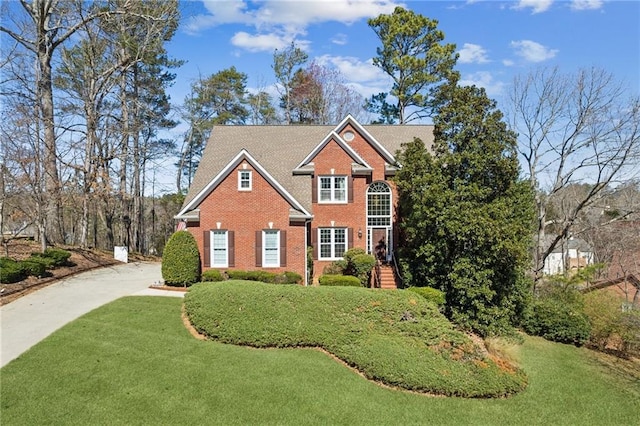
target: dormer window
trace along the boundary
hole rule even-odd
[[[347,203],[347,193],[346,176],[320,176],[318,180],[318,185],[319,203]]]
[[[238,172],[238,190],[241,191],[251,191],[252,189],[252,172],[249,170],[242,170]]]

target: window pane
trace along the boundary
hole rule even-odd
[[[346,199],[346,178],[344,177],[336,177],[335,180],[335,201],[345,201]]]
[[[240,182],[240,189],[251,189],[251,172],[249,171],[241,171],[239,172]]]
[[[227,266],[227,231],[213,231],[211,240],[212,248],[212,266]]]
[[[345,229],[334,229],[334,257],[343,257],[344,253],[346,250],[346,233]]]
[[[279,266],[279,231],[263,231],[263,241],[264,259],[263,266]]]

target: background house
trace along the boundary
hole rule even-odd
[[[429,147],[433,138],[433,126],[419,125],[387,126],[363,126],[349,115],[337,126],[292,125],[286,126],[226,126],[214,127],[182,208],[176,217],[197,240],[203,268],[285,271],[298,272],[309,283],[321,274],[324,267],[341,258],[347,249],[359,247],[373,254],[382,243],[385,248],[381,261],[392,260],[397,241],[396,190],[391,179],[400,166],[394,157],[402,144],[418,137]],[[313,274],[307,275],[307,246],[313,259]]]
[[[561,274],[583,268],[594,263],[594,255],[593,250],[587,242],[581,239],[572,237],[567,240],[562,241],[556,246],[551,254],[546,258],[543,271],[545,275],[550,275]],[[547,236],[547,247],[550,245],[552,236]]]

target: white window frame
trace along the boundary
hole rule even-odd
[[[241,191],[251,191],[252,189],[252,171],[250,170],[239,170],[238,173],[238,190]],[[242,175],[246,173],[248,175],[248,187],[243,187],[242,184],[247,181],[245,178],[244,180]]]
[[[280,248],[280,230],[262,230],[262,267],[267,268],[271,268],[280,267],[280,255],[281,257]],[[275,250],[276,254],[276,261],[272,263],[267,263],[267,250]],[[267,247],[267,233],[276,235],[275,242],[275,247]]]
[[[229,235],[227,230],[211,230],[210,241],[210,266],[218,268],[224,267],[228,267],[229,263]],[[216,235],[224,235],[224,250],[220,247],[216,249],[215,243],[215,239]],[[216,259],[216,251],[224,253],[224,259]]]
[[[327,175],[323,176],[319,176],[317,182],[318,202],[326,204],[346,204],[348,201],[348,193],[347,176],[343,175]],[[330,188],[326,189],[322,187],[323,180],[329,180],[330,184]],[[342,179],[344,183],[344,188],[338,188],[336,184],[338,179]],[[338,200],[336,195],[339,191],[344,191],[344,198]],[[323,199],[323,191],[329,191],[329,199]]]
[[[318,245],[318,260],[338,260],[343,259],[344,253],[349,249],[348,244],[349,240],[348,235],[348,228],[344,227],[329,227],[327,228],[318,228],[318,233],[317,237]],[[337,254],[336,252],[336,231],[344,231],[344,252]],[[330,244],[331,249],[331,253],[330,257],[324,257],[322,253],[322,246],[326,245]],[[322,243],[322,237],[323,231],[328,231],[326,230],[330,231],[330,243]]]

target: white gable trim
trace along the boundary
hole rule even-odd
[[[358,121],[349,114],[342,120],[342,121],[333,131],[339,134],[348,124],[351,124],[358,132],[362,134],[370,145],[372,145],[375,150],[382,155],[387,162],[392,165],[397,164],[396,158],[368,132]]]
[[[341,138],[339,134],[332,130],[305,158],[293,171],[298,171],[310,163],[311,161],[333,138],[338,144],[353,160],[367,169],[372,170],[372,167],[352,148]]]
[[[243,160],[246,160],[260,175],[267,180],[286,201],[293,207],[304,214],[307,218],[312,218],[312,215],[274,178],[267,171],[246,149],[242,149],[194,198],[175,216],[181,217],[191,210],[197,207]]]

